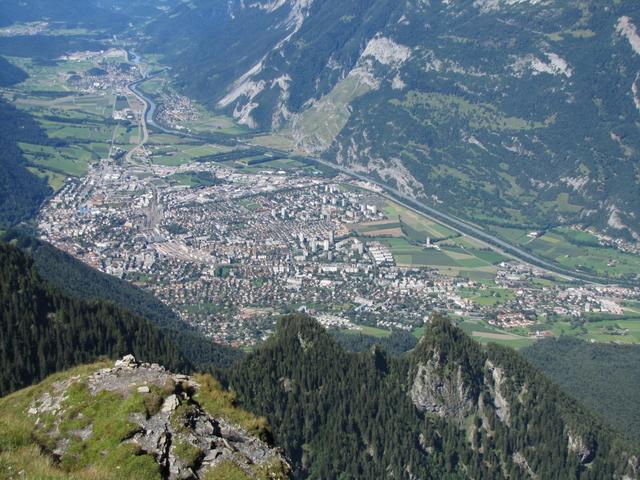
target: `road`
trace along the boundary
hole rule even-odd
[[[361,174],[341,165],[320,158],[304,156],[304,160],[326,166],[343,173],[353,178],[375,184],[384,191],[386,197],[430,219],[438,222],[461,234],[486,244],[511,258],[538,268],[566,279],[604,285],[609,284],[619,284],[633,286],[638,286],[635,282],[616,281],[568,269],[533,254],[446,212],[440,210],[375,179]],[[156,106],[152,99],[145,96],[138,88],[140,84],[160,74],[160,72],[133,83],[129,87],[133,94],[147,105],[144,116],[145,123],[163,132],[181,136],[198,137],[178,131],[165,128],[157,124],[153,118]],[[264,150],[291,157],[291,152],[270,148]],[[239,141],[247,146],[258,147],[258,146],[245,141]]]

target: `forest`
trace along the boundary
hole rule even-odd
[[[98,271],[84,264],[80,261],[48,244],[16,230],[11,230],[2,236],[0,240],[14,244],[29,254],[33,259],[34,266],[40,276],[67,296],[82,301],[108,301],[148,320],[160,329],[178,348],[197,370],[202,371],[213,372],[230,366],[242,357],[242,352],[227,346],[216,344],[207,339],[192,327],[180,319],[172,310],[149,293],[129,283]]]
[[[525,358],[566,391],[599,414],[614,426],[634,440],[640,442],[640,413],[636,403],[630,399],[640,399],[640,350],[639,346],[595,343],[590,343],[571,337],[564,336],[557,339],[551,339],[539,342],[520,352]]]
[[[91,362],[101,357],[117,358],[132,353],[142,361],[157,362],[177,371],[189,371],[192,367],[169,338],[150,322],[107,301],[83,301],[68,297],[42,279],[37,272],[32,260],[16,247],[0,243],[0,396],[40,381],[48,375],[77,365]]]
[[[290,315],[280,321],[276,334],[232,369],[225,379],[243,406],[267,418],[272,427],[275,442],[283,448],[293,464],[295,478],[333,478],[336,472],[341,472],[340,478],[494,478],[499,477],[528,478],[530,471],[539,478],[613,478],[632,467],[627,461],[637,451],[628,442],[602,425],[596,417],[568,396],[510,349],[491,345],[486,351],[444,318],[434,318],[418,346],[408,355],[394,358],[378,347],[362,353],[348,353],[311,318]],[[435,409],[420,409],[416,397],[427,396],[432,392]],[[428,370],[426,384],[415,380]],[[464,392],[457,398],[455,391]]]
[[[46,134],[30,115],[20,111],[0,97],[0,228],[7,228],[33,216],[44,199],[50,194],[51,190],[44,179],[40,178],[28,170],[26,161],[19,147],[17,142],[44,143],[48,141]]]

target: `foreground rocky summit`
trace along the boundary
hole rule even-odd
[[[139,363],[129,354],[114,365],[104,364],[82,367],[50,378],[41,384],[19,392],[1,400],[0,438],[0,476],[18,478],[45,475],[50,478],[127,478],[199,479],[250,478],[279,479],[288,478],[289,466],[279,452],[260,439],[269,435],[264,421],[234,407],[232,394],[222,390],[216,381],[208,375],[191,376],[175,374],[156,364]],[[26,457],[38,449],[36,467]]]

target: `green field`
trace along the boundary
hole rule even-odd
[[[606,319],[595,321],[588,321],[579,326],[568,321],[558,321],[553,323],[552,330],[555,336],[565,335],[572,336],[577,336],[585,340],[606,343],[640,344],[640,317],[632,317],[630,318]],[[623,335],[613,333],[629,330]]]
[[[205,171],[203,172],[191,172],[177,173],[167,177],[168,180],[179,185],[183,185],[192,187],[205,186],[209,186],[214,185],[218,182],[209,172]]]
[[[213,155],[230,151],[232,148],[221,145],[205,144],[190,142],[192,143],[178,143],[174,144],[166,143],[157,143],[158,140],[154,134],[151,138],[151,143],[147,148],[152,152],[153,156],[152,160],[154,164],[169,166],[177,166],[192,162],[207,156]]]
[[[56,148],[53,147],[20,143],[19,145],[28,161],[34,166],[52,172],[68,176],[81,176],[86,174],[90,163],[98,158],[92,152],[83,146],[76,146]]]
[[[24,82],[2,92],[18,107],[28,112],[42,127],[55,146],[24,143],[19,145],[30,165],[30,171],[39,176],[45,178],[54,190],[59,189],[67,176],[81,176],[86,174],[90,164],[108,155],[111,140],[115,127],[111,122],[112,111],[116,98],[111,91],[105,91],[99,94],[84,94],[76,92],[65,83],[66,76],[71,72],[78,72],[95,67],[95,63],[88,61],[60,61],[55,64],[44,66],[24,58],[19,59],[11,58],[14,63],[24,69],[31,76]],[[129,143],[129,138],[123,138],[122,144]]]
[[[387,200],[384,210],[388,217],[397,219],[402,225],[405,236],[411,240],[418,242],[426,242],[426,238],[430,237],[435,240],[439,239],[456,237],[459,236],[456,232],[413,211],[394,202]]]
[[[248,129],[235,123],[231,118],[226,116],[213,114],[208,111],[202,106],[197,106],[199,116],[198,120],[183,122],[184,126],[195,133],[216,133],[234,135],[248,133]]]
[[[385,338],[391,336],[392,332],[391,331],[374,327],[362,325],[358,325],[359,330],[355,330],[349,329],[341,330],[345,333],[355,335],[359,335],[361,334],[377,338]]]
[[[505,331],[496,328],[482,321],[470,320],[465,319],[458,322],[458,327],[460,328],[472,338],[476,341],[482,344],[494,343],[507,346],[516,349],[524,348],[533,344],[537,340]],[[420,327],[412,332],[417,338],[421,338],[426,328]]]
[[[56,192],[61,189],[68,176],[53,172],[40,167],[28,167],[29,171],[34,174],[41,178],[45,178],[49,186]]]
[[[261,205],[250,198],[244,198],[239,200],[239,202],[242,206],[250,211],[254,211],[258,210],[262,208],[262,205]]]
[[[429,267],[437,269],[443,274],[454,276],[464,276],[476,281],[483,282],[492,281],[495,277],[496,270],[491,261],[498,258],[493,255],[485,260],[480,254],[476,255],[476,250],[468,250],[457,247],[444,247],[439,250],[434,248],[429,248],[410,242],[406,237],[400,238],[374,237],[373,239],[389,246],[395,260],[398,265],[414,267]],[[477,251],[484,255],[492,252]],[[363,238],[364,242],[373,238]]]
[[[515,298],[513,291],[509,289],[495,288],[488,288],[484,289],[476,289],[470,290],[468,289],[460,291],[463,298],[469,298],[475,303],[482,306],[494,306],[499,304],[503,304]]]
[[[640,256],[622,252],[617,249],[599,246],[597,242],[597,238],[589,233],[568,228],[556,228],[548,231],[538,238],[527,237],[528,230],[498,227],[491,227],[495,232],[505,239],[517,245],[522,246],[536,254],[555,261],[565,267],[605,277],[620,278],[637,278],[640,273]]]

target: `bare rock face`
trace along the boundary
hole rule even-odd
[[[421,411],[435,414],[441,417],[445,417],[462,419],[474,409],[474,402],[468,390],[463,381],[461,368],[459,367],[454,375],[448,376],[443,374],[443,371],[437,363],[430,359],[425,363],[419,364],[417,372],[414,378],[410,392],[410,396],[415,406]]]
[[[158,462],[163,478],[172,480],[201,478],[207,471],[222,463],[232,463],[245,472],[250,478],[254,478],[256,470],[260,471],[260,478],[279,479],[288,478],[289,466],[279,451],[224,418],[214,418],[195,399],[202,386],[191,376],[174,374],[156,364],[138,363],[133,356],[129,355],[116,362],[114,367],[99,370],[85,378],[73,377],[55,384],[52,392],[45,393],[30,406],[28,413],[31,417],[36,417],[36,429],[42,415],[53,415],[56,419],[44,434],[49,435],[56,448],[51,452],[58,458],[62,458],[65,454],[71,439],[60,435],[60,426],[68,407],[69,387],[85,384],[89,395],[98,401],[102,392],[116,393],[126,399],[133,395],[142,395],[145,407],[141,411],[131,413],[128,419],[134,426],[133,434],[123,442],[134,444],[138,453],[150,455]],[[92,441],[92,425],[88,424],[82,431],[70,432],[76,440]]]
[[[502,393],[502,387],[505,381],[503,369],[494,365],[487,359],[485,366],[491,374],[491,378],[492,382],[488,382],[485,376],[485,382],[494,401],[494,405],[496,409],[496,413],[499,419],[508,425],[510,425],[511,415],[510,405]]]
[[[572,434],[570,431],[568,434],[568,444],[569,450],[573,452],[578,456],[580,463],[587,464],[591,462],[595,456],[595,452],[593,448],[589,445],[585,439],[578,435]]]

